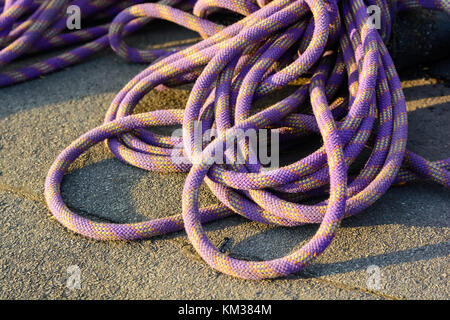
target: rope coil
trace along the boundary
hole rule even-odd
[[[87,43],[69,52],[21,69],[0,73],[0,85],[4,86],[30,79],[80,61],[110,45],[117,54],[134,62],[153,62],[136,76],[117,94],[106,114],[104,123],[81,136],[62,152],[51,166],[45,184],[45,197],[52,214],[67,228],[88,237],[101,240],[137,240],[185,229],[191,243],[206,262],[221,272],[245,279],[260,279],[284,276],[300,270],[329,246],[343,218],[359,213],[380,198],[391,185],[423,178],[450,187],[450,158],[433,163],[406,149],[407,133],[407,110],[399,78],[385,44],[389,37],[392,19],[398,11],[418,7],[450,12],[450,2],[446,0],[318,0],[277,0],[271,1],[233,0],[165,1],[141,4],[137,1],[74,1],[88,17],[100,13],[105,17],[115,17],[110,24],[63,35],[63,13],[69,1],[50,0],[40,4],[26,0],[11,1],[5,0],[0,18],[0,65],[8,64],[30,50],[53,49],[65,44]],[[183,212],[179,215],[137,223],[121,224],[93,222],[74,213],[64,204],[60,188],[63,177],[72,162],[90,147],[104,140],[112,153],[121,161],[149,171],[188,172],[183,193]],[[284,257],[268,261],[251,261],[237,260],[223,253],[209,241],[201,224],[228,216],[233,213],[263,223],[284,226],[296,226],[313,223],[321,224],[314,237],[300,249]],[[307,156],[292,163],[270,171],[263,170],[262,164],[219,164],[209,162],[217,147],[226,147],[225,142],[242,130],[267,128],[281,132],[280,142],[296,137],[314,134],[322,136],[323,146]],[[143,51],[132,48],[123,42],[123,37],[146,24],[152,19],[168,20],[198,32],[204,39],[197,44],[176,50]],[[185,110],[164,110],[133,114],[135,107],[151,89],[176,86],[184,83],[194,83]],[[301,77],[310,77],[308,81],[285,98],[255,113],[252,109],[255,102],[288,85]],[[208,15],[217,8],[232,11],[244,17],[227,28],[207,20]],[[204,181],[222,204],[199,209],[198,192]],[[151,133],[147,128],[164,125],[182,125],[183,140]],[[195,122],[202,122],[202,132],[217,129],[217,137],[199,149],[195,142]],[[348,168],[364,150],[371,150],[364,166],[356,175],[348,175]],[[376,4],[381,9],[380,30],[374,29],[370,23],[368,7]],[[297,194],[303,199],[326,195],[328,199],[312,205],[290,200]],[[175,162],[172,155],[177,148],[186,161]],[[240,141],[239,148],[248,157],[248,142]],[[28,19],[20,20],[25,13],[31,14]]]

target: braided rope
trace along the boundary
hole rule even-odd
[[[139,1],[74,1],[86,16],[115,17],[113,22],[70,33],[64,33],[64,11],[69,1],[49,0],[41,4],[32,0],[4,1],[0,22],[0,65],[6,65],[26,54],[82,43],[80,47],[41,62],[20,69],[0,72],[0,86],[9,85],[37,77],[83,60],[110,45],[117,54],[134,62],[153,62],[118,93],[106,114],[104,124],[82,135],[60,154],[50,168],[45,184],[45,197],[52,214],[67,228],[88,237],[101,240],[130,240],[141,239],[185,229],[192,245],[207,263],[221,272],[246,279],[261,279],[283,276],[300,270],[325,250],[335,236],[342,219],[362,211],[381,197],[391,185],[420,179],[429,179],[450,188],[450,159],[432,162],[406,149],[407,133],[407,111],[399,78],[385,44],[389,37],[392,19],[398,11],[417,7],[450,12],[450,2],[446,0],[321,0],[234,0],[164,1],[144,4]],[[166,172],[188,172],[183,193],[183,212],[179,215],[136,223],[120,224],[93,222],[72,212],[63,201],[60,188],[65,173],[73,161],[92,146],[104,140],[112,153],[121,161],[146,170]],[[284,257],[269,261],[247,261],[235,259],[219,251],[208,239],[201,224],[231,215],[233,212],[254,221],[283,226],[295,226],[312,223],[321,224],[313,238],[300,249]],[[218,147],[227,147],[226,142],[243,130],[267,128],[281,132],[281,142],[294,137],[319,134],[324,145],[309,155],[291,164],[269,171],[263,170],[261,163],[224,165],[209,161]],[[161,19],[173,22],[198,32],[204,39],[197,44],[176,50],[139,51],[126,45],[122,38],[146,24],[150,19]],[[151,90],[160,86],[175,86],[182,83],[194,83],[185,110],[163,110],[133,115],[136,105]],[[256,101],[286,86],[301,77],[310,77],[308,81],[284,99],[255,113],[251,109]],[[226,27],[211,22],[206,18],[217,9],[228,10],[243,16],[238,22]],[[204,181],[222,204],[199,209],[199,187]],[[176,138],[151,133],[147,128],[162,125],[183,125],[183,138]],[[195,139],[195,124],[202,122],[202,134],[211,129],[217,129],[217,138],[199,148]],[[371,152],[362,170],[354,176],[346,171],[364,149]],[[367,8],[372,5],[381,8],[381,27],[378,31],[370,26]],[[308,198],[326,195],[328,199],[310,206],[294,200]],[[238,146],[248,159],[250,146],[242,139]],[[174,161],[174,151],[182,156],[183,161]],[[348,93],[341,94],[346,86]]]

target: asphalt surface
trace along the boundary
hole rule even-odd
[[[44,78],[0,90],[0,299],[54,298],[209,299],[449,299],[450,196],[447,189],[427,182],[419,182],[400,187],[394,187],[370,208],[344,222],[331,246],[303,272],[283,279],[256,282],[237,279],[215,272],[195,253],[183,232],[139,242],[101,242],[87,239],[66,230],[51,216],[43,197],[43,185],[49,167],[59,152],[81,134],[102,123],[105,112],[117,92],[145,66],[128,63],[110,52],[87,62]],[[77,160],[63,184],[64,197],[71,208],[84,215],[119,222],[137,221],[179,213],[185,175],[150,173],[124,164],[113,158],[104,145],[99,144]],[[450,72],[449,63],[441,62],[441,66],[415,66],[400,74],[408,103],[409,137],[408,148],[433,160],[450,156],[450,89],[444,75]],[[233,239],[228,251],[235,256],[256,259],[271,259],[288,253],[304,244],[314,234],[317,225],[287,229],[260,225],[235,216],[206,225],[212,242],[219,245],[226,236]],[[130,42],[141,47],[166,45],[184,39],[196,39],[196,35],[176,27],[165,25],[150,35],[135,36]],[[140,109],[183,108],[190,91],[184,88],[150,92],[141,104]],[[67,284],[72,275],[70,265],[80,269],[81,288],[70,289]],[[214,197],[205,189],[201,196],[201,204],[216,203]],[[380,282],[373,281],[378,269]]]

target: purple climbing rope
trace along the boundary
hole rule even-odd
[[[26,54],[82,43],[80,47],[33,65],[0,73],[0,85],[5,86],[31,79],[81,61],[108,46],[121,56],[135,62],[153,62],[135,77],[117,94],[106,115],[104,123],[76,140],[60,154],[50,168],[45,185],[45,196],[52,214],[67,228],[88,237],[103,240],[130,240],[141,239],[185,229],[191,243],[206,262],[220,272],[247,279],[260,279],[284,276],[300,270],[326,249],[334,237],[343,218],[359,213],[379,199],[391,185],[423,178],[450,187],[450,159],[432,162],[406,149],[407,133],[407,117],[406,106],[399,78],[385,44],[389,37],[392,19],[398,11],[417,7],[450,12],[449,0],[297,0],[236,0],[162,1],[158,3],[142,3],[138,1],[45,1],[19,0],[5,2],[0,17],[0,65],[6,65]],[[63,177],[72,162],[90,147],[104,140],[111,151],[119,160],[146,170],[166,172],[188,172],[183,193],[183,211],[180,215],[136,223],[119,224],[94,222],[71,211],[63,201],[60,188]],[[312,239],[300,249],[284,257],[268,261],[238,260],[221,252],[209,240],[201,224],[228,216],[234,213],[258,222],[283,226],[296,226],[313,223],[320,226]],[[226,141],[248,129],[268,129],[282,132],[281,141],[307,135],[320,135],[324,145],[312,153],[290,164],[271,170],[264,170],[262,163],[222,164],[210,161],[218,147],[227,148]],[[198,32],[204,39],[194,45],[174,50],[142,51],[124,44],[123,37],[143,26],[152,19],[168,20]],[[134,114],[135,107],[148,92],[157,87],[175,86],[192,82],[193,87],[184,110],[165,110]],[[64,11],[69,4],[78,4],[86,17],[103,16],[102,25],[64,34]],[[287,97],[257,112],[253,111],[255,102],[301,78],[309,78]],[[208,16],[217,10],[232,11],[243,18],[230,26],[222,26],[208,20]],[[199,209],[198,192],[204,181],[222,204]],[[149,127],[181,124],[183,132],[182,139],[151,133]],[[217,137],[199,148],[195,135],[198,121],[203,134],[208,130],[217,129]],[[347,170],[364,149],[371,152],[359,174],[349,175]],[[369,18],[368,7],[376,4],[381,10],[380,29],[373,28]],[[312,205],[299,201],[319,196],[327,199]],[[245,139],[239,142],[239,148],[248,158],[249,146]],[[183,156],[183,161],[174,161],[174,151]],[[113,17],[112,22],[105,24],[104,20]]]

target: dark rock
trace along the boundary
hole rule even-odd
[[[439,11],[421,10],[413,10],[405,12],[400,12],[394,20],[391,38],[388,44],[388,48],[392,56],[397,69],[402,69],[419,64],[435,62],[449,57],[450,47],[450,15]]]

